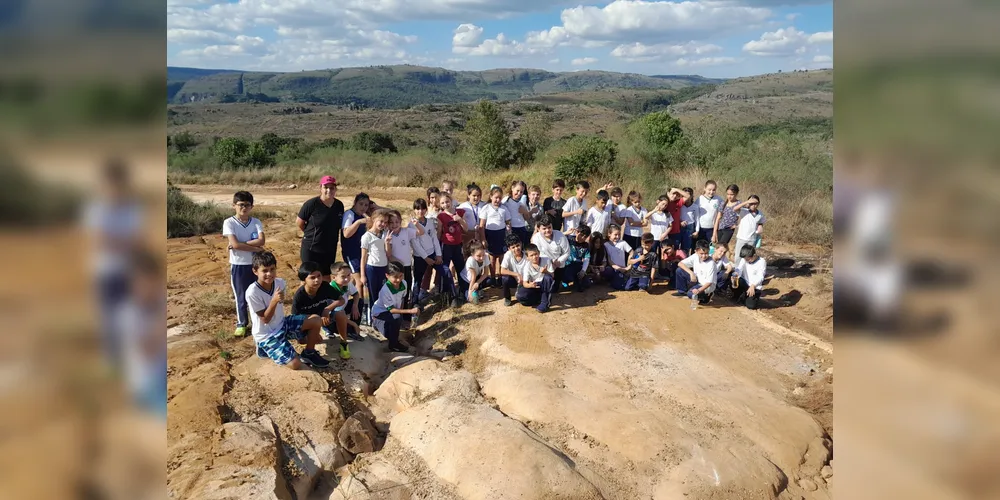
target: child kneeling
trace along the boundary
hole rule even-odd
[[[401,315],[407,314],[418,315],[422,312],[420,306],[408,309],[403,309],[403,305],[408,292],[404,279],[403,267],[398,263],[392,261],[388,266],[386,272],[386,282],[381,288],[378,298],[375,303],[372,310],[374,327],[388,340],[389,351],[406,352],[407,348],[399,342],[399,334],[401,326]]]
[[[251,318],[253,337],[257,346],[258,356],[271,358],[275,363],[297,370],[304,364],[317,368],[329,367],[329,362],[313,348],[322,340],[320,331],[324,323],[318,315],[295,315],[283,316],[283,302],[286,285],[284,280],[276,277],[276,258],[270,251],[253,254],[252,269],[258,280],[246,290],[245,298],[253,314]],[[290,343],[293,339],[307,346],[298,356]]]
[[[521,283],[516,293],[516,297],[519,303],[526,306],[535,306],[538,311],[542,313],[546,312],[550,305],[551,299],[555,286],[555,281],[552,275],[550,264],[542,261],[538,247],[530,243],[524,250],[528,260],[522,269]]]
[[[734,300],[738,303],[743,303],[747,308],[752,310],[757,309],[766,271],[766,261],[758,256],[753,246],[745,245],[740,250],[740,261],[733,276],[735,281],[738,276],[738,282],[734,283]]]
[[[708,303],[713,297],[716,288],[716,284],[720,264],[709,254],[710,243],[706,240],[699,240],[696,244],[695,254],[680,262],[675,276],[676,290],[674,296],[687,296],[693,299],[697,298],[698,302],[703,305]]]

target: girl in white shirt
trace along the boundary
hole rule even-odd
[[[711,242],[713,238],[713,229],[718,211],[722,208],[724,202],[721,197],[715,195],[717,185],[714,180],[708,180],[705,185],[704,192],[695,203],[697,210],[698,222],[699,230],[697,239]]]
[[[654,239],[653,251],[657,253],[660,251],[660,247],[663,241],[667,239],[671,227],[673,222],[673,218],[667,211],[667,206],[670,198],[666,195],[661,195],[658,199],[656,205],[653,210],[647,213],[643,220],[644,224],[647,220],[650,225],[650,231]]]
[[[532,216],[532,212],[529,208],[525,194],[525,189],[523,181],[515,181],[511,183],[508,195],[502,201],[502,206],[506,209],[510,216],[510,224],[511,232],[519,237],[523,247],[530,243],[531,231],[528,227],[528,221]]]
[[[479,218],[479,241],[485,242],[487,251],[489,255],[489,266],[490,284],[499,273],[498,266],[506,250],[505,242],[506,230],[511,221],[511,216],[501,202],[503,195],[501,187],[495,186],[490,190],[490,203],[485,205],[480,209]]]
[[[695,198],[693,188],[689,187],[682,188],[689,196],[685,205],[681,210],[681,237],[680,248],[686,254],[690,254],[693,247],[694,234],[697,232],[697,208],[695,205]]]
[[[485,256],[485,250],[482,244],[477,242],[470,245],[470,255],[460,273],[459,285],[462,297],[462,300],[477,303],[479,294],[480,287],[489,274],[486,271],[488,267]]]
[[[386,278],[386,270],[389,262],[385,240],[386,230],[390,223],[390,211],[386,209],[378,209],[371,217],[371,224],[361,239],[361,260],[362,264],[360,282],[363,288],[368,294],[368,307],[370,307],[378,297]],[[368,309],[369,317],[370,321],[370,309]]]
[[[391,262],[395,262],[403,266],[404,278],[408,291],[404,302],[404,306],[408,305],[413,285],[412,273],[413,261],[413,250],[416,239],[424,234],[424,229],[412,217],[405,228],[401,225],[402,217],[400,212],[393,210],[391,214],[390,229],[385,237],[387,253]]]
[[[758,246],[757,241],[762,233],[766,218],[763,213],[759,210],[760,198],[756,195],[751,195],[746,201],[733,208],[739,214],[739,221],[736,231],[736,238],[737,242],[734,251],[734,255],[739,255],[740,249],[746,246],[754,247]]]
[[[479,224],[479,211],[486,203],[482,201],[482,190],[477,184],[470,184],[467,186],[468,200],[457,207],[464,210],[464,217],[467,225],[467,229],[464,235],[464,242],[469,243],[477,240]]]
[[[641,206],[642,202],[642,195],[636,191],[630,191],[628,198],[628,206],[621,215],[627,220],[625,225],[622,229],[622,239],[628,243],[631,248],[637,248],[641,246],[641,240],[642,230],[647,211]]]

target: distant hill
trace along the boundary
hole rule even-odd
[[[507,100],[554,93],[612,88],[660,89],[678,89],[695,85],[724,83],[724,80],[685,75],[646,75],[600,71],[585,71],[556,73],[537,69],[515,68],[480,71],[455,71],[439,68],[406,65],[348,68],[288,73],[203,69],[168,67],[168,103],[260,101],[306,102],[394,109],[422,104],[466,102],[484,98]]]

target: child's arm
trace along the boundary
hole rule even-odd
[[[366,284],[366,272],[368,253],[368,249],[363,245],[361,250],[360,267],[360,281],[363,288]]]
[[[437,234],[437,239],[438,241],[442,240],[443,237],[444,225],[443,223],[438,223],[437,226],[436,230]]]
[[[481,241],[485,241],[485,228],[486,222],[485,218],[481,218],[479,222],[477,229],[477,238]]]
[[[254,252],[256,253],[263,251],[262,245],[258,246],[251,245],[250,242],[244,243],[239,242],[234,234],[227,234],[228,243],[228,247],[235,250]]]
[[[283,302],[284,298],[284,289],[278,288],[275,291],[265,310],[256,312],[262,319],[264,323],[268,323],[273,319],[277,306]],[[277,282],[273,286],[278,287]]]
[[[424,227],[420,223],[415,220],[411,219],[410,227],[414,229],[417,237],[423,236],[426,232]]]
[[[363,217],[356,217],[354,221],[348,226],[343,228],[343,235],[348,238],[353,237],[362,224],[366,224],[367,218],[362,216]]]
[[[684,265],[684,261],[682,261],[678,263],[678,267],[683,270],[689,274],[692,280],[696,279],[696,276],[694,272],[685,264]]]

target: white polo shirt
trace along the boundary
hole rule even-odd
[[[392,257],[404,266],[411,266],[413,261],[413,251],[417,236],[416,229],[412,226],[401,228],[398,234],[393,234],[391,243]]]
[[[529,205],[524,201],[517,201],[508,197],[503,200],[502,205],[507,211],[510,217],[510,223],[512,228],[524,228],[527,224],[520,209],[522,207],[527,210]]]
[[[697,207],[698,224],[701,229],[709,229],[714,227],[715,219],[718,212],[724,204],[722,198],[718,196],[714,196],[709,198],[702,194],[695,203]]]
[[[669,233],[669,231],[673,221],[673,217],[669,213],[663,212],[654,212],[650,217],[650,231],[654,237],[654,241],[660,241],[662,235]]]
[[[223,224],[222,234],[225,236],[234,235],[239,243],[244,243],[259,238],[263,233],[262,222],[252,216],[246,224],[242,223],[234,216],[226,219]],[[251,265],[254,252],[241,250],[229,249],[229,261],[231,265]]]
[[[527,256],[522,252],[521,260],[517,260],[514,256],[512,251],[508,250],[504,255],[501,264],[501,268],[514,273],[521,275],[523,268],[528,263]]]
[[[547,270],[551,273],[553,270],[550,261],[544,257],[540,257],[539,262],[539,268],[535,269],[533,265],[526,260],[522,270],[522,282],[533,282],[537,283],[542,281],[544,276],[543,270]]]
[[[383,236],[376,235],[370,231],[366,231],[361,240],[361,249],[367,249],[368,253],[367,262],[361,265],[369,265],[377,267],[383,267],[388,266],[389,260],[386,253],[385,242]]]
[[[617,243],[613,244],[609,241],[604,243],[608,261],[610,263],[620,267],[626,267],[627,262],[626,257],[632,250],[632,248],[625,240],[619,240]]]
[[[741,259],[736,268],[736,274],[745,280],[749,285],[754,287],[759,290],[763,289],[763,283],[766,273],[766,262],[764,258],[758,256],[756,261],[752,263],[747,262],[746,259]]]
[[[740,218],[736,234],[737,239],[747,240],[751,240],[755,238],[756,229],[758,224],[763,224],[766,222],[766,218],[762,212],[758,210],[756,214],[752,213],[747,208],[741,208],[739,215]]]
[[[250,312],[252,335],[256,343],[260,343],[273,336],[281,333],[285,317],[282,303],[277,304],[274,314],[269,322],[264,323],[262,317],[256,313],[266,310],[276,290],[287,290],[285,281],[281,278],[275,278],[273,288],[270,292],[264,289],[258,282],[254,282],[245,292],[245,296]]]
[[[709,288],[704,293],[713,293],[716,287],[717,275],[720,265],[714,259],[710,258],[702,262],[696,253],[680,262],[692,270],[697,278],[699,285],[710,284]]]
[[[607,229],[610,225],[611,221],[611,212],[605,210],[601,210],[596,207],[592,207],[587,211],[586,223],[591,229],[592,233],[597,232],[601,233],[603,235],[607,235]]]
[[[567,261],[570,254],[569,241],[561,231],[553,230],[551,240],[547,240],[543,237],[541,232],[536,233],[530,241],[539,248],[539,252],[542,257],[548,259],[552,262],[557,262],[564,265]]]
[[[623,211],[621,215],[631,221],[628,228],[624,231],[625,235],[632,237],[641,237],[643,232],[641,219],[646,216],[647,210],[641,207],[637,210],[634,206],[630,206]]]
[[[479,209],[479,219],[485,222],[485,229],[493,231],[506,229],[506,223],[511,220],[511,216],[507,210],[502,204],[498,207],[491,204],[487,204]]]
[[[574,195],[568,199],[563,207],[563,213],[570,212],[582,209],[586,212],[587,208],[587,202],[585,198],[583,201],[578,200]],[[567,232],[578,227],[583,219],[583,215],[576,215],[572,216],[564,217],[564,222],[563,231]]]

